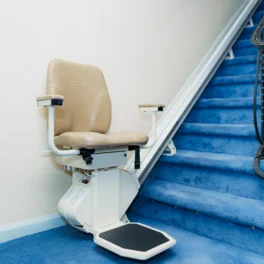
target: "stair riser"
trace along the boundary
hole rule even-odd
[[[174,139],[175,146],[181,149],[198,151],[220,153],[231,154],[249,156],[254,156],[259,146],[259,143],[255,137],[249,137],[219,136],[195,134],[178,133]]]
[[[249,63],[251,64],[246,64],[228,65],[229,66],[225,65],[224,67],[219,68],[215,76],[235,76],[244,75],[255,74],[256,68],[256,63]]]
[[[261,11],[264,10],[264,2],[262,1],[257,10],[257,11]]]
[[[170,225],[177,226],[184,229],[200,235],[215,239],[229,244],[235,246],[263,255],[264,255],[264,232],[258,229],[253,230],[249,227],[245,227],[237,225],[232,223],[226,222],[224,220],[214,219],[201,214],[198,215],[192,212],[187,211],[180,208],[175,208],[163,204],[150,202],[146,202],[145,198],[138,197],[131,210],[139,208],[136,213],[149,218],[160,221]],[[145,202],[145,204],[141,204]]]
[[[263,17],[264,15],[264,11],[258,11],[260,12],[256,12],[253,16],[252,18],[253,18],[254,25],[257,25]]]
[[[256,47],[252,45],[253,46],[248,47],[238,48],[234,47],[233,52],[234,50],[234,55],[237,56],[242,56],[240,57],[252,55],[257,55],[257,51],[258,52]]]
[[[242,33],[238,39],[239,40],[243,40],[250,39],[255,29],[255,27],[253,28],[248,28],[244,29],[243,33]]]
[[[230,108],[204,109],[194,108],[187,117],[185,121],[185,122],[190,123],[199,123],[220,124],[253,124],[253,107],[251,108]]]
[[[220,86],[221,85],[211,86],[207,87],[203,93],[200,98],[242,98],[253,97],[254,89],[254,82],[250,84],[228,85],[226,85]],[[258,89],[258,96],[260,93],[260,89]]]
[[[258,24],[263,17],[264,16],[264,12],[262,11],[258,12],[253,16],[253,21],[254,25],[258,25]]]
[[[174,182],[188,186],[209,190],[235,195],[243,197],[255,199],[264,200],[264,183],[263,179],[253,174],[242,173],[226,171],[222,171],[215,168],[204,168],[193,166],[192,164],[188,165],[169,164],[169,165],[163,162],[158,162],[153,169],[150,175],[152,178]],[[253,163],[253,157],[252,160]]]

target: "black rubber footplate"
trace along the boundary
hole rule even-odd
[[[135,223],[129,223],[114,229],[100,233],[99,237],[105,240],[122,248],[132,250],[138,251],[145,252],[156,247],[162,245],[170,240],[160,232],[139,224]]]

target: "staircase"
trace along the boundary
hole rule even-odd
[[[177,239],[178,243],[172,250],[156,258],[158,263],[189,263],[193,264],[216,263],[264,263],[264,180],[255,174],[253,168],[253,158],[258,148],[259,144],[256,138],[253,122],[253,92],[256,66],[257,50],[251,43],[250,38],[256,27],[245,28],[233,48],[235,59],[231,60],[225,60],[189,114],[173,139],[177,149],[177,154],[171,157],[162,156],[159,160],[143,185],[139,196],[134,203],[130,211],[130,218],[150,224],[166,231]],[[264,4],[261,4],[253,18],[255,26],[264,15]]]

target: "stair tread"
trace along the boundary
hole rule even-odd
[[[244,226],[213,217],[207,216],[204,214],[197,214],[196,212],[173,206],[173,207],[157,201],[153,201],[143,197],[139,197],[131,209],[131,211],[151,219],[187,230],[196,234],[226,243],[233,246],[259,254],[264,256],[264,231],[260,229],[256,228],[253,231],[252,227]]]
[[[253,226],[264,229],[264,218],[262,217],[264,214],[264,201],[257,200],[213,191],[183,185],[173,182],[172,182],[150,178],[147,179],[140,192],[140,196],[147,198],[156,200],[173,206],[177,206],[183,208],[226,220],[243,225],[249,226]]]
[[[264,11],[263,10],[259,10],[258,12],[257,10],[253,16],[253,20],[255,20],[252,22],[257,23],[254,21],[258,18],[259,19],[264,16]]]
[[[247,264],[263,264],[264,262],[263,256],[258,255],[258,254],[229,245],[203,236],[198,235],[183,229],[144,217],[140,215],[132,213],[128,215],[132,221],[137,221],[142,223],[164,231],[172,235],[177,241],[177,245],[166,253],[161,255],[156,260],[153,260],[153,263],[178,263],[183,264],[190,263],[194,264],[225,263],[229,263],[232,258],[232,263]],[[221,260],[219,263],[219,258]]]
[[[242,34],[247,33],[253,33],[257,27],[257,25],[252,26],[254,27],[248,27],[244,28],[243,32],[242,33]]]
[[[210,85],[217,85],[236,84],[241,84],[250,83],[254,84],[255,80],[255,74],[249,74],[251,75],[246,75],[228,76],[218,76],[216,77],[211,80]]]
[[[250,39],[242,39],[244,40],[239,40],[235,43],[233,47],[236,48],[252,47],[255,47],[252,43]]]
[[[224,135],[242,137],[240,136],[249,137],[256,137],[254,125],[248,124],[218,124],[196,123],[183,123],[178,131],[178,133],[190,133],[194,134],[215,135],[222,136]]]
[[[176,164],[193,166],[202,167],[226,171],[233,171],[252,174],[255,174],[253,167],[253,157],[247,156],[229,154],[217,153],[207,152],[195,151],[191,150],[177,149],[176,155],[172,156],[164,156],[164,155],[160,157],[159,162],[162,162]]]
[[[238,56],[233,59],[228,60],[224,60],[221,66],[231,66],[239,64],[247,64],[247,63],[251,64],[256,63],[257,57],[256,55],[252,55],[248,56]]]
[[[216,108],[220,107],[231,108],[241,107],[246,108],[253,107],[253,97],[248,97],[244,98],[207,98],[199,99],[195,105],[195,108],[210,108],[214,107]],[[259,99],[258,101],[257,99],[258,104],[260,103]]]

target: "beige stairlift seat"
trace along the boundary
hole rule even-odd
[[[108,91],[102,71],[96,67],[88,65],[79,64],[56,59],[50,62],[48,69],[47,86],[47,98],[65,99],[62,106],[56,108],[55,121],[55,144],[58,146],[65,146],[69,148],[78,149],[82,148],[89,149],[117,147],[139,145],[145,145],[148,141],[148,136],[143,133],[135,131],[125,131],[114,133],[108,133],[111,122],[111,102]]]

